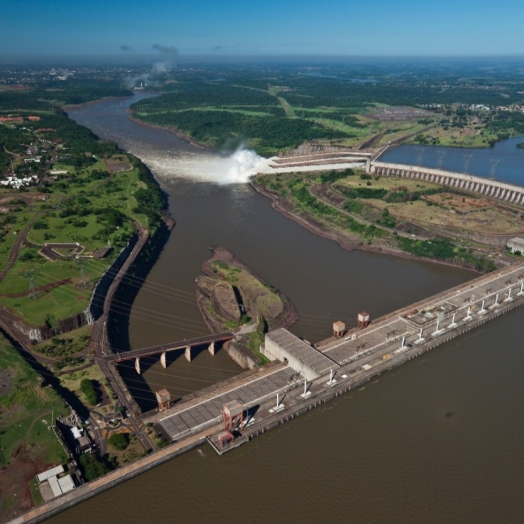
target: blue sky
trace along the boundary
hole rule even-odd
[[[181,55],[208,54],[235,55],[289,55],[410,56],[524,55],[524,0],[441,0],[437,1],[419,0],[316,0],[268,0],[257,2],[230,0],[148,0],[0,0],[0,54],[153,54],[152,44],[176,47]],[[132,50],[120,51],[122,45],[130,46]]]

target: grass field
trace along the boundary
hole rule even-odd
[[[322,174],[294,174],[256,177],[255,183],[279,195],[287,209],[329,232],[336,232],[358,245],[373,245],[375,249],[400,249],[418,256],[458,262],[482,271],[495,269],[493,261],[486,258],[486,248],[495,250],[489,243],[481,245],[478,236],[475,242],[463,237],[465,233],[500,234],[516,234],[519,230],[519,221],[514,212],[484,198],[448,191],[445,187],[421,181],[389,177],[376,177],[363,173],[338,173],[334,171]]]
[[[129,435],[129,444],[125,450],[119,450],[110,445],[108,446],[109,456],[109,460],[117,466],[119,467],[136,460],[145,455],[145,450],[139,439],[138,440],[134,434]]]
[[[19,315],[29,324],[34,326],[43,324],[46,320],[55,325],[54,319],[66,318],[86,310],[94,286],[116,257],[120,249],[128,240],[136,229],[133,220],[149,228],[149,218],[137,210],[138,205],[133,193],[145,187],[136,168],[123,172],[117,172],[110,178],[104,162],[99,160],[87,168],[81,170],[61,163],[58,167],[68,170],[68,175],[60,176],[52,186],[53,193],[39,193],[38,188],[32,188],[22,196],[30,205],[17,206],[21,211],[9,212],[9,219],[3,228],[4,238],[0,245],[0,268],[5,265],[17,236],[38,209],[41,213],[27,235],[27,240],[36,246],[23,248],[9,274],[0,284],[0,303]],[[110,244],[116,248],[103,260],[86,260],[83,267],[74,260],[50,261],[38,254],[39,247],[46,243],[79,243],[85,248],[82,254],[88,256],[96,250]],[[32,299],[28,295],[32,281],[35,288],[65,279],[70,279],[72,283],[35,294]],[[0,198],[13,197],[13,193],[1,192]],[[26,296],[10,297],[5,295],[26,293]],[[122,162],[122,155],[115,155],[115,161]],[[113,209],[109,216],[105,209]]]
[[[98,365],[94,364],[90,367],[80,371],[60,375],[60,381],[62,385],[77,395],[86,406],[90,405],[80,389],[80,384],[83,379],[91,379],[99,382],[102,388],[105,383],[105,377],[102,371]]]
[[[47,463],[58,463],[66,460],[65,454],[52,431],[47,428],[52,425],[51,413],[55,417],[68,414],[69,410],[59,396],[49,387],[44,388],[40,386],[41,380],[4,337],[0,335],[0,369],[3,376],[9,376],[10,387],[0,395],[0,426],[2,446],[0,453],[0,464],[5,465],[10,464],[19,448],[26,448],[33,459]]]

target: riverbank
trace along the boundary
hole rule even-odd
[[[411,260],[418,260],[453,267],[458,267],[482,273],[483,272],[462,264],[441,260],[413,255],[404,251],[388,246],[382,245],[378,246],[371,243],[364,243],[358,235],[350,236],[327,230],[319,223],[295,214],[286,204],[286,200],[274,193],[263,188],[253,180],[249,183],[258,193],[271,200],[271,207],[289,219],[297,223],[312,233],[320,237],[334,241],[342,248],[348,251],[358,250],[366,252],[370,252],[378,254],[394,256],[399,258]]]
[[[123,100],[133,96],[133,92],[128,95],[120,96],[110,96],[78,104],[72,104],[60,106],[60,109],[64,111],[67,115],[68,110],[92,106],[104,102],[115,100]]]
[[[134,122],[138,124],[146,126],[152,128],[170,132],[177,136],[177,137],[202,150],[207,151],[215,151],[215,149],[208,145],[204,143],[196,141],[190,136],[175,128],[171,127],[154,124],[143,121],[133,116],[133,112],[131,109],[127,109],[127,113],[129,114],[129,119]]]

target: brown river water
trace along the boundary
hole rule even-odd
[[[517,310],[402,367],[221,457],[205,445],[49,519],[54,523],[128,522],[180,522],[225,523],[244,518],[252,522],[479,523],[524,522],[524,392],[523,311]],[[329,335],[332,321],[340,319],[354,326],[357,312],[364,309],[375,317],[472,278],[474,273],[444,266],[343,249],[331,241],[315,236],[271,209],[270,202],[246,184],[219,185],[226,163],[185,143],[170,133],[131,122],[125,112],[130,100],[108,101],[72,110],[69,115],[104,138],[111,138],[148,164],[170,198],[170,208],[178,224],[135,301],[130,319],[130,340],[133,348],[193,337],[207,332],[195,303],[195,280],[212,244],[220,244],[231,250],[260,275],[292,300],[301,318],[291,331],[314,342]],[[146,410],[151,404],[151,391],[167,386],[178,397],[241,371],[222,350],[214,357],[203,351],[191,364],[179,357],[165,370],[155,361],[146,364],[143,380],[127,369],[122,373]]]

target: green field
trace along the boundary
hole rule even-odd
[[[0,335],[0,371],[8,385],[7,391],[0,395],[0,407],[1,411],[0,424],[1,439],[0,462],[3,466],[11,464],[17,451],[22,448],[32,457],[33,461],[46,464],[55,464],[64,462],[66,458],[65,452],[52,431],[47,428],[52,425],[51,414],[55,417],[68,414],[69,410],[59,396],[50,387],[42,388],[40,378],[19,355],[6,339]]]
[[[9,212],[0,217],[0,269],[6,265],[14,243],[31,218],[37,216],[27,235],[16,262],[0,285],[0,304],[6,306],[33,327],[47,323],[55,327],[58,320],[80,313],[86,309],[96,283],[115,259],[139,226],[150,229],[153,234],[161,220],[161,211],[165,204],[165,198],[142,164],[131,155],[116,152],[113,145],[98,140],[87,130],[69,120],[65,115],[42,114],[41,124],[53,125],[55,130],[62,129],[61,141],[54,151],[55,161],[47,166],[51,170],[65,170],[67,174],[58,174],[37,187],[28,187],[21,191],[0,189],[0,214],[3,208]],[[18,151],[18,141],[30,139],[20,125],[7,129],[0,124],[0,139],[13,150],[12,156],[14,169],[27,169],[22,161],[24,150]],[[48,260],[37,252],[46,243],[68,243],[82,245],[81,262],[75,259]],[[92,258],[95,251],[107,246],[114,248],[104,260]],[[125,171],[110,172],[112,165],[124,166]],[[71,254],[66,250],[56,249],[64,256]],[[63,280],[69,281],[53,288],[53,284]],[[54,155],[47,155],[48,163]]]

